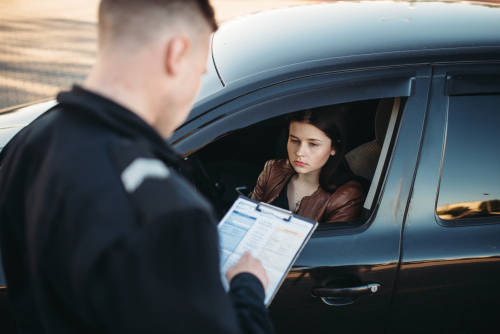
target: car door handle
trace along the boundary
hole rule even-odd
[[[313,296],[320,297],[354,297],[374,293],[378,291],[380,286],[378,283],[373,283],[369,284],[360,286],[343,288],[336,288],[318,287],[312,288],[311,293]]]

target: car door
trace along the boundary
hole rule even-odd
[[[410,204],[403,231],[401,268],[399,273],[389,320],[388,333],[498,333],[500,326],[500,226],[500,129],[500,65],[481,65],[439,66],[435,67],[419,163]]]
[[[175,148],[188,156],[232,132],[268,118],[298,110],[351,101],[392,97],[401,97],[401,108],[397,110],[398,118],[397,125],[389,139],[387,155],[380,161],[380,180],[372,183],[372,198],[366,206],[367,216],[351,225],[323,226],[316,231],[289,273],[271,305],[269,311],[278,333],[335,333],[384,332],[399,262],[401,230],[414,173],[424,119],[430,78],[430,66],[417,67],[359,71],[324,75],[295,80],[257,91],[203,114],[204,120],[194,120],[178,134],[174,136]]]

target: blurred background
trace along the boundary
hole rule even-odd
[[[97,49],[96,28],[98,0],[0,0],[0,109],[16,105],[53,97],[61,90],[70,88],[73,83],[82,83],[95,61]],[[211,2],[215,9],[217,21],[222,22],[239,16],[273,8],[317,3],[326,1],[302,0],[212,0]],[[486,2],[500,2],[500,0],[486,0]]]
[[[95,61],[97,53],[97,11],[99,0],[0,0],[0,109],[53,97],[61,90],[70,88],[73,83],[82,83]],[[235,17],[272,8],[316,3],[325,1],[297,0],[212,0],[211,2],[215,9],[217,21],[221,22]]]

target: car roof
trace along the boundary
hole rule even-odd
[[[489,47],[494,49],[490,58],[499,60],[500,34],[500,6],[493,4],[453,2],[423,2],[364,1],[360,2],[335,2],[292,7],[266,11],[232,20],[222,25],[213,38],[213,56],[217,70],[222,80],[226,85],[244,78],[275,69],[301,64],[328,60],[345,62],[347,57],[354,62],[366,62],[369,57],[383,59],[380,55],[397,55],[399,65],[404,57],[410,62],[413,54],[431,53],[441,55],[440,62],[454,61],[452,49],[466,49],[470,52],[485,53]],[[379,65],[392,65],[386,60]]]

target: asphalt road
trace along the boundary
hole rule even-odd
[[[97,53],[97,40],[96,17],[99,0],[0,0],[0,109],[55,96],[58,92],[69,88],[75,83],[82,83],[95,61]],[[279,0],[211,0],[219,22],[238,16],[271,8],[294,5],[309,4],[319,1]]]

